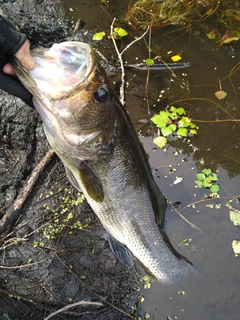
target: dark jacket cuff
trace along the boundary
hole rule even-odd
[[[3,53],[7,53],[10,55],[14,55],[21,47],[25,42],[27,38],[27,36],[26,35],[15,30],[15,28],[11,22],[4,16],[0,14],[0,54]]]

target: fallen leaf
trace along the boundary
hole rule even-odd
[[[240,38],[240,37],[230,37],[228,38],[227,38],[223,40],[222,39],[219,43],[221,47],[223,44],[227,44],[233,41],[238,41]]]
[[[180,55],[174,55],[176,56],[172,56],[171,59],[173,62],[176,62],[182,59]]]
[[[238,240],[233,240],[232,243],[232,248],[235,254],[235,258],[236,257],[240,254],[240,241]]]
[[[215,96],[220,100],[224,99],[227,95],[227,93],[225,91],[221,90],[215,92]]]
[[[158,137],[153,140],[153,141],[158,147],[163,148],[167,142],[167,138],[160,136],[158,136]]]
[[[233,223],[236,227],[237,226],[240,225],[240,210],[236,210],[234,211],[230,211],[230,219]]]
[[[207,34],[208,39],[215,39],[216,37],[215,30],[212,31],[208,33]]]

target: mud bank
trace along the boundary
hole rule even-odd
[[[80,197],[67,180],[65,174],[63,166],[55,155],[41,174],[25,204],[18,219],[12,225],[7,227],[0,239],[0,320],[9,319],[31,319],[38,320],[46,318],[49,314],[67,305],[81,301],[98,302],[102,305],[85,305],[67,309],[56,315],[53,319],[130,319],[119,310],[133,314],[137,298],[138,283],[136,273],[129,274],[118,265],[108,248],[104,232],[86,202],[76,205],[75,201]],[[0,91],[0,111],[1,115],[0,132],[0,203],[1,207],[0,220],[9,209],[26,184],[30,174],[49,149],[49,145],[44,135],[40,118],[35,110],[31,109],[19,99]],[[15,2],[11,1],[0,1],[0,6],[4,12],[22,31],[28,34],[32,47],[49,46],[53,43],[71,39],[70,24],[66,17],[60,1],[23,0]],[[82,40],[82,32],[75,34],[77,40]]]

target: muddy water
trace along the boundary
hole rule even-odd
[[[151,115],[166,107],[167,103],[177,104],[177,100],[184,100],[177,105],[184,107],[198,126],[198,134],[189,141],[173,139],[167,144],[165,152],[154,145],[152,141],[157,132],[149,123],[142,125],[140,119],[149,120],[145,86],[147,72],[126,69],[126,77],[128,84],[126,91],[126,106],[135,125],[142,134],[142,140],[149,157],[150,164],[155,170],[156,180],[164,195],[168,197],[171,203],[180,202],[181,206],[176,209],[199,228],[203,233],[198,232],[181,219],[174,210],[167,210],[166,228],[170,237],[179,250],[193,262],[194,270],[187,279],[175,285],[167,286],[153,280],[150,288],[141,292],[145,299],[139,306],[139,319],[145,319],[149,313],[152,319],[179,319],[190,320],[195,319],[210,320],[240,319],[239,291],[240,281],[240,259],[235,257],[231,245],[233,240],[240,238],[240,228],[233,225],[229,218],[229,208],[225,206],[232,200],[231,204],[234,209],[239,209],[240,180],[240,123],[232,120],[240,118],[239,85],[239,70],[229,77],[236,64],[240,62],[240,42],[220,47],[215,40],[209,40],[206,36],[207,31],[200,25],[195,25],[190,33],[184,30],[172,32],[171,28],[155,32],[152,37],[151,46],[156,49],[152,56],[160,55],[165,62],[171,62],[170,56],[181,52],[182,61],[192,63],[190,68],[176,71],[171,77],[170,72],[151,72],[148,87],[148,96]],[[85,27],[95,32],[104,31],[109,32],[110,17],[119,16],[122,10],[126,11],[128,1],[109,1],[109,6],[97,4],[93,1],[65,1],[71,20],[75,21],[81,17],[86,24]],[[220,190],[218,199],[207,199],[210,190],[195,188],[196,173],[205,168],[210,168],[218,174]],[[135,63],[149,57],[145,41],[141,41],[128,50],[123,58],[129,63]],[[103,40],[99,45],[99,49],[110,59],[114,53],[110,40]],[[218,79],[220,77],[223,89],[229,95],[223,100],[218,100],[214,93],[220,89]],[[123,24],[121,25],[130,32],[132,37],[138,35]],[[191,239],[189,246],[184,246],[183,239]],[[209,27],[215,27],[214,22],[208,22]],[[165,91],[160,99],[159,94],[161,90]],[[123,46],[129,41],[124,39]]]

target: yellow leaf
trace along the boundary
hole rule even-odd
[[[234,252],[236,257],[240,254],[240,241],[238,240],[233,240],[232,243],[232,248]]]
[[[158,136],[158,137],[153,140],[153,141],[158,147],[163,148],[167,142],[167,138],[160,136]]]
[[[230,37],[226,39],[220,41],[220,46],[224,44],[227,44],[233,41],[238,41],[240,37]]]
[[[238,41],[240,38],[240,37],[232,37],[225,39],[224,39],[216,42],[220,43],[219,44],[221,47],[223,44],[227,44],[233,41]]]
[[[214,30],[208,33],[207,34],[208,39],[215,39],[216,37],[215,31]]]
[[[228,94],[224,91],[222,90],[218,90],[220,91],[215,92],[215,96],[220,100],[224,99],[227,95]]]
[[[180,55],[174,55],[176,56],[172,56],[171,59],[173,62],[176,62],[182,59]]]

